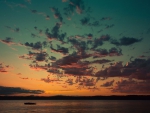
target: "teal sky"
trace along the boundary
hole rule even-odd
[[[0,0],[0,55],[0,95],[113,95],[144,94],[150,94],[150,35],[150,1],[148,0],[100,0]]]

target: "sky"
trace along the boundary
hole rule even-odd
[[[111,95],[150,95],[150,20],[150,1],[148,0],[100,0],[0,0],[0,95],[8,95],[6,96],[14,95],[16,96],[21,95],[25,96],[29,95],[48,96],[60,95],[79,96]]]

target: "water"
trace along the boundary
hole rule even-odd
[[[150,101],[134,100],[1,100],[0,103],[0,113],[147,113],[149,110],[150,112]],[[34,105],[24,105],[24,102],[35,102],[38,104]]]

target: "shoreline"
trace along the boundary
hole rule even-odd
[[[0,96],[0,100],[150,100],[150,95],[128,95],[126,96]]]

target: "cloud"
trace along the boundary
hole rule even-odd
[[[120,42],[116,40],[112,39],[110,43],[115,45],[118,46],[127,46],[135,43],[138,42],[142,41],[142,37],[141,39],[137,39],[132,37],[122,37],[121,39],[120,37]]]
[[[122,54],[122,49],[121,48],[117,48],[113,47],[109,49],[109,51],[105,49],[95,49],[95,51],[93,55],[93,58],[98,58],[102,57],[111,56],[111,57],[114,56],[121,56]]]
[[[99,20],[111,20],[113,18],[109,17],[103,17]]]
[[[18,57],[22,59],[33,60],[33,62],[41,62],[45,61],[45,63],[48,59],[48,57],[49,57],[47,52],[43,51],[37,52],[31,52],[30,50],[28,54],[25,54]]]
[[[103,59],[99,60],[95,60],[90,63],[97,63],[102,64],[106,63],[111,62],[111,60]]]
[[[53,61],[56,61],[56,57],[52,56],[50,56],[49,59]]]
[[[41,53],[37,53],[36,56],[35,60],[38,61],[45,61],[46,59],[47,56],[48,58],[48,54],[45,52],[39,52]]]
[[[52,52],[60,53],[64,55],[67,55],[65,54],[69,53],[68,48],[59,46],[60,45],[57,45],[57,49],[54,49],[52,45],[51,44],[51,48],[50,46]]]
[[[57,40],[63,43],[66,41],[64,41],[67,34],[66,32],[64,33],[60,33],[60,31],[59,30],[62,24],[63,23],[56,23],[55,26],[51,29],[51,33],[48,28],[45,30],[45,34],[48,40],[52,41],[53,40]]]
[[[110,24],[112,25],[106,25],[105,29],[108,29],[114,27],[114,24]]]
[[[41,81],[44,81],[46,83],[55,82],[62,81],[57,78],[56,80],[56,78],[50,79],[50,77],[48,75],[47,78],[41,78]]]
[[[34,9],[29,11],[31,12],[31,13],[40,15],[44,16],[46,20],[49,20],[50,19],[49,15],[48,15],[44,12],[38,12],[38,11]]]
[[[29,65],[30,69],[37,71],[41,70],[55,75],[62,80],[65,75],[70,76],[74,76],[74,80],[69,78],[64,82],[68,85],[79,85],[79,89],[85,87],[90,90],[94,90],[97,89],[96,85],[99,80],[104,80],[110,77],[119,77],[132,78],[140,80],[150,80],[150,63],[149,59],[146,59],[148,55],[142,54],[139,59],[130,60],[127,65],[122,65],[124,64],[123,60],[124,54],[121,52],[126,52],[125,47],[142,41],[143,38],[139,39],[132,37],[124,36],[118,40],[111,37],[111,35],[106,33],[108,30],[105,29],[114,27],[115,23],[111,23],[112,17],[107,16],[101,17],[97,19],[97,17],[92,17],[91,8],[86,6],[87,1],[79,0],[63,0],[65,7],[63,11],[61,11],[56,7],[50,7],[53,17],[51,22],[57,22],[52,26],[44,26],[40,28],[38,21],[39,19],[35,20],[36,25],[31,28],[35,31],[28,34],[32,37],[32,40],[24,39],[25,43],[19,45],[24,45],[30,52],[19,56],[19,58],[32,61]],[[39,12],[40,9],[30,9],[26,6],[22,4],[16,4],[12,2],[12,7],[26,7],[31,13],[45,17],[45,19],[49,20],[51,16],[48,15],[44,12]],[[1,39],[0,42],[4,43],[8,45],[18,45],[12,41],[15,38],[6,37],[5,39]],[[41,78],[40,81],[47,83],[49,83],[60,80],[47,76],[46,78]],[[7,30],[20,33],[20,29],[20,27],[14,27],[6,26]],[[101,85],[103,87],[109,87],[113,85],[115,81],[108,81]],[[4,73],[8,71],[6,66],[0,65],[0,73]],[[69,21],[64,19],[64,15],[68,18],[73,18]],[[16,39],[19,37],[16,37],[15,40],[22,40],[19,34],[14,35],[19,35],[20,39]],[[24,0],[27,2],[31,4],[31,0]],[[122,58],[116,58],[116,56],[121,56]],[[24,78],[19,77],[22,79],[28,79],[28,77]],[[77,20],[76,16],[80,17]],[[63,30],[68,31],[64,33]],[[53,21],[54,17],[56,19]],[[22,33],[24,30],[21,31]]]
[[[3,44],[11,45],[16,43],[12,42],[13,38],[9,37],[6,37],[4,40],[0,40],[0,42],[5,43]]]
[[[115,76],[118,77],[122,76],[121,71],[121,70],[123,67],[122,62],[115,62],[117,63],[112,63],[112,65],[108,67],[103,70],[101,70],[97,72],[96,72],[95,76],[100,77],[104,77],[105,78],[114,76],[113,77]]]
[[[32,90],[26,89],[19,87],[10,87],[0,86],[0,95],[8,95],[21,94],[41,94],[45,92],[42,90]]]
[[[114,80],[110,81],[108,81],[101,85],[101,87],[108,87],[113,86]]]
[[[99,38],[103,41],[109,41],[111,37],[109,36],[111,35],[106,34],[108,35],[103,35]]]
[[[51,9],[53,13],[54,11],[54,16],[57,20],[58,18],[61,23],[63,20],[63,18],[61,14],[58,9],[59,8],[52,7]]]
[[[73,85],[74,83],[73,84],[73,79],[68,78],[65,82],[69,85]]]
[[[120,40],[120,44],[125,46],[130,45],[134,43],[142,41],[142,39],[138,39],[130,37],[122,37]]]
[[[41,81],[43,81],[47,83],[50,83],[51,81],[49,77],[45,78],[42,78]]]
[[[40,42],[32,43],[26,42],[25,45],[26,46],[30,47],[34,50],[41,50],[42,48],[42,43]]]
[[[120,49],[114,48],[116,47],[111,47],[113,48],[109,49],[109,56],[118,56],[122,55],[122,49],[118,48]]]
[[[121,64],[123,63],[122,62],[110,63],[110,66],[105,68],[105,69],[97,71],[95,74],[95,76],[100,77],[126,77],[134,78],[140,80],[150,80],[150,59],[135,59],[133,60],[129,62],[128,61],[126,65]]]
[[[0,73],[7,73],[14,68],[9,65],[5,65],[5,67],[3,63],[0,63]]]
[[[13,32],[19,32],[21,30],[18,28],[14,28],[14,29],[9,26],[6,26],[6,28]]]
[[[150,93],[150,81],[143,81],[139,82],[134,80],[123,80],[116,82],[116,86],[112,89],[112,92],[129,93],[127,94],[131,93],[129,94],[136,94],[134,93],[139,94],[143,94]]]
[[[98,47],[98,46],[102,46],[103,45],[103,41],[100,39],[94,39],[94,43],[92,49],[94,49]]]
[[[85,17],[80,20],[82,25],[87,25],[89,23],[90,19],[91,18]]]
[[[108,56],[109,54],[109,52],[105,49],[95,49],[95,51],[93,55],[93,58],[102,57]]]
[[[77,77],[78,81],[79,82],[75,82],[78,83],[77,89],[82,89],[82,88],[92,91],[98,90],[100,89],[96,87],[96,82],[94,78],[92,77],[89,78],[85,76],[83,77]]]
[[[95,27],[101,26],[102,25],[98,22],[100,21],[95,21],[91,23],[88,23],[88,25],[92,27],[92,26]],[[93,31],[93,30],[92,29],[92,31]]]
[[[125,69],[132,70],[132,75],[131,73],[130,77],[142,80],[150,80],[150,74],[149,76],[150,71],[149,68],[150,70],[150,59],[134,59],[133,61],[129,62]]]
[[[90,56],[85,54],[81,55],[72,54],[70,55],[69,55],[57,60],[56,62],[52,62],[52,67],[55,67],[63,69],[65,72],[65,74],[80,75],[91,74],[88,72],[91,72],[86,69],[88,69],[88,65],[81,62],[79,61],[85,58],[87,58]],[[79,71],[76,71],[77,70]]]
[[[94,86],[95,87],[88,87],[88,90],[93,91],[93,92],[97,90],[99,91],[100,89]]]

